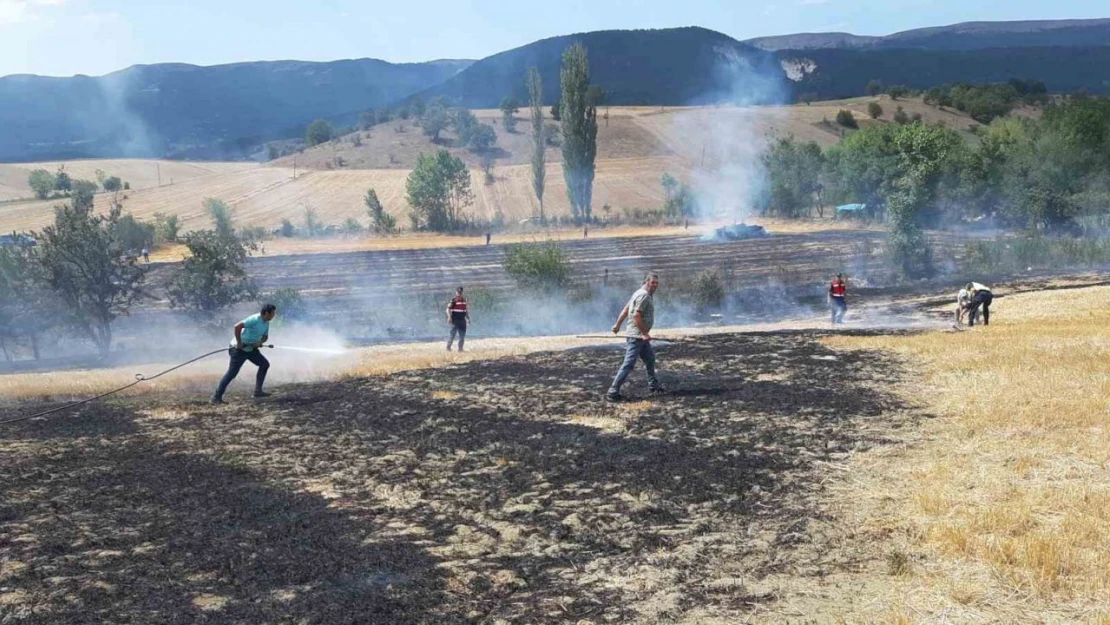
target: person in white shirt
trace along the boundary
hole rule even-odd
[[[983,325],[989,325],[990,315],[990,307],[993,301],[993,295],[990,288],[980,283],[974,282],[969,282],[964,288],[970,292],[970,302],[968,308],[968,326],[974,326],[980,309],[982,309],[983,319]]]

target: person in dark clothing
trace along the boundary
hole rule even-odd
[[[458,351],[463,353],[466,332],[468,324],[470,320],[467,302],[463,294],[463,287],[457,287],[455,295],[449,303],[447,307],[447,321],[451,328],[449,339],[447,346],[447,351],[450,351],[457,335],[458,339]]]
[[[224,404],[223,396],[228,386],[235,378],[246,361],[250,361],[258,367],[254,395],[257,399],[270,395],[262,390],[269,366],[269,362],[259,351],[268,339],[269,322],[276,316],[276,306],[268,303],[263,306],[260,312],[245,319],[234,326],[234,339],[228,351],[230,360],[228,369],[219,384],[211,400],[212,404]]]
[[[982,284],[975,282],[970,282],[965,287],[971,295],[970,303],[967,310],[968,316],[968,326],[974,326],[980,308],[982,309],[983,319],[983,325],[989,325],[990,313],[990,307],[993,301],[993,295],[990,288]]]

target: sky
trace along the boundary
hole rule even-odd
[[[244,61],[290,59],[317,61],[369,57],[395,62],[417,62],[442,58],[480,58],[548,37],[602,29],[662,28],[695,25],[717,30],[739,39],[800,32],[845,31],[863,35],[882,35],[908,29],[980,20],[1092,18],[1110,16],[1104,0],[970,0],[777,0],[759,3],[729,0],[542,0],[532,3],[496,0],[411,0],[389,3],[361,0],[31,0],[0,0],[0,75],[30,73],[55,76],[100,75],[136,64],[179,62],[206,65]]]

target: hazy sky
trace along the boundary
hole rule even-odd
[[[284,59],[317,60],[372,57],[398,63],[444,58],[479,58],[546,37],[600,29],[670,27],[698,24],[741,39],[766,35],[833,30],[872,35],[965,21],[1104,17],[1110,15],[1103,0],[972,0],[782,0],[760,3],[720,0],[541,0],[534,2],[491,0],[306,0],[0,0],[0,74],[29,73],[63,76],[79,73],[99,75],[135,64],[181,62],[205,65],[240,61]]]

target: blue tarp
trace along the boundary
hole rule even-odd
[[[837,214],[846,213],[854,213],[861,212],[866,210],[866,204],[847,204],[845,205],[837,206],[835,210]]]

